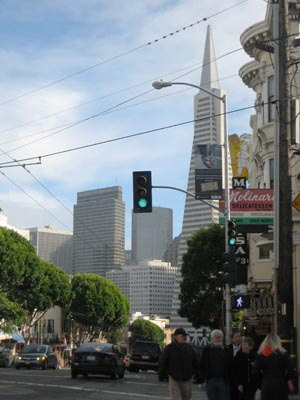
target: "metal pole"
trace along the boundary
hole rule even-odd
[[[274,71],[275,99],[276,103],[275,104],[276,109],[274,115],[274,265],[273,274],[274,296],[274,332],[278,334],[278,279],[279,257],[279,179],[280,175],[279,168],[280,167],[279,138],[280,129],[279,122],[279,110],[280,106],[279,99],[279,80],[280,82],[279,73],[279,40],[274,40]],[[273,5],[273,38],[279,38],[279,7],[278,0],[274,0]]]
[[[225,157],[224,155],[225,165],[225,251],[228,252],[229,250],[228,235],[228,221],[230,221],[230,203],[229,180],[228,152],[228,143],[227,120],[227,101],[225,93],[222,99],[224,110],[223,109],[224,121],[224,149]],[[230,344],[231,338],[232,327],[231,306],[231,292],[230,285],[227,283],[225,286],[225,316],[226,334],[225,338],[226,340],[226,344]]]

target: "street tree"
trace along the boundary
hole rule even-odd
[[[59,306],[64,308],[68,308],[70,301],[71,286],[68,275],[59,267],[47,261],[40,260],[33,270],[29,267],[24,271],[23,282],[10,291],[10,297],[22,305],[27,314],[26,323],[27,327],[31,327],[39,321],[49,309],[55,306]]]
[[[72,297],[70,309],[74,319],[79,324],[80,330],[80,339],[83,341],[88,340],[95,335],[101,334],[102,337],[110,336],[115,332],[122,328],[127,324],[129,317],[129,303],[127,299],[113,283],[100,276],[92,274],[76,274],[73,278],[71,283],[72,287]]]
[[[133,335],[132,340],[134,341],[138,339],[138,340],[142,340],[151,341],[158,343],[162,346],[164,345],[164,341],[165,337],[164,331],[158,326],[150,321],[142,319],[137,319],[130,325],[129,330],[132,334]]]
[[[217,224],[213,224],[208,228],[203,228],[196,231],[188,241],[188,247],[187,252],[183,257],[181,290],[180,297],[181,305],[178,313],[183,317],[185,317],[197,328],[201,326],[209,326],[213,328],[220,327],[221,325],[223,292],[222,291],[222,256],[224,252],[224,229]]]
[[[5,332],[9,332],[17,326],[23,325],[26,320],[26,313],[20,304],[10,301],[4,293],[0,293],[0,329]]]

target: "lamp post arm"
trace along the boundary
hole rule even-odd
[[[167,189],[179,191],[184,193],[194,198],[196,198],[195,194],[192,193],[176,187],[168,186],[152,186],[152,190],[154,188]],[[198,199],[198,200],[212,208],[213,208],[222,213],[225,214],[225,211],[212,204],[207,201],[200,199]]]

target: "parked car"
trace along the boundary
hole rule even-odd
[[[15,368],[18,369],[22,367],[30,368],[34,367],[38,367],[44,369],[52,368],[55,369],[57,368],[57,358],[50,345],[26,345],[22,350],[15,358]]]
[[[122,378],[124,377],[125,371],[124,357],[117,346],[109,343],[100,343],[96,342],[94,343],[86,343],[77,348],[73,355],[71,362],[71,374],[72,378],[76,378],[80,373],[84,376],[88,376],[88,374],[92,374],[107,375],[111,377],[111,379]]]
[[[14,362],[14,360],[13,351],[10,349],[2,347],[0,347],[0,366],[3,367],[12,367]]]
[[[142,341],[137,341],[132,345],[132,350],[130,354],[130,362],[129,371],[133,372],[137,372],[141,369],[142,370],[151,370],[158,371],[159,360],[161,353],[161,349],[159,344],[154,342]]]

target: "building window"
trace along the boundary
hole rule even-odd
[[[261,260],[265,260],[270,259],[270,249],[266,247],[259,247],[259,259]]]
[[[47,322],[47,333],[54,333],[54,320],[52,319],[48,319]]]
[[[270,188],[273,189],[274,187],[274,159],[270,159],[269,162],[269,170],[270,184]]]
[[[272,104],[272,101],[274,101],[274,93],[275,95],[274,88],[274,75],[268,77],[268,122],[272,122],[274,119],[275,104]]]

